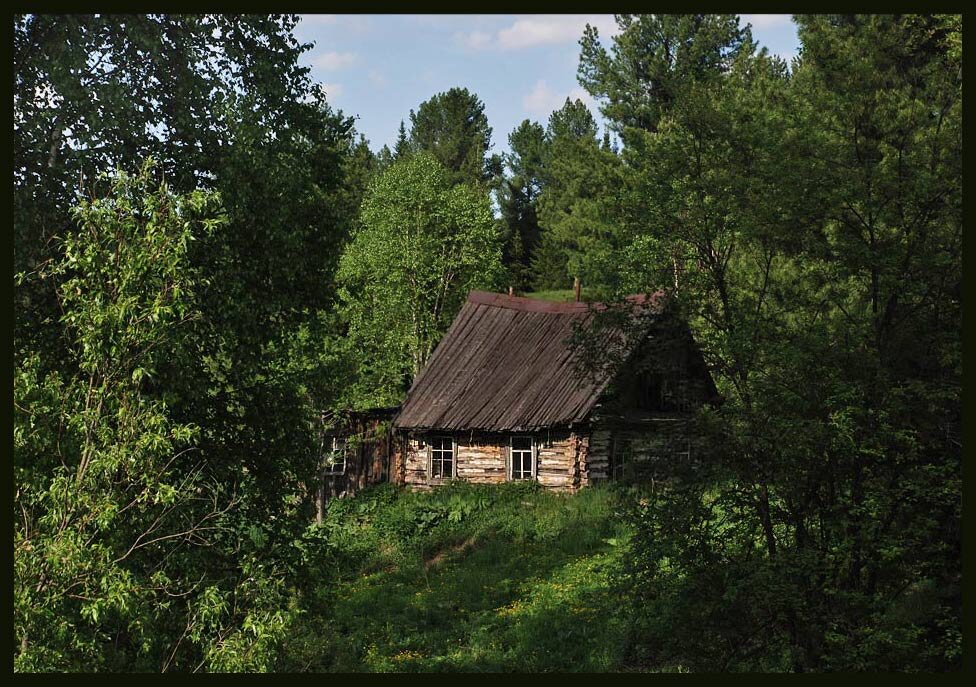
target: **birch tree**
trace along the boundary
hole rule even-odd
[[[349,328],[348,343],[353,347],[359,381],[352,387],[353,404],[378,405],[398,403],[411,378],[422,368],[471,289],[497,289],[505,275],[501,260],[502,241],[493,219],[488,196],[482,191],[464,184],[452,186],[449,171],[428,154],[420,153],[395,163],[372,183],[362,206],[362,223],[341,259],[338,279]]]

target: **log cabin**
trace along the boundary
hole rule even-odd
[[[395,449],[391,423],[400,407],[356,411],[348,410],[341,413],[326,413],[321,416],[319,438],[319,470],[317,486],[315,490],[316,521],[321,524],[326,503],[334,498],[352,494],[368,485],[388,481],[392,456]]]
[[[616,318],[595,316],[608,308],[600,304],[547,302],[522,297],[473,291],[421,372],[417,375],[393,424],[395,434],[390,480],[413,488],[426,489],[457,479],[486,484],[532,479],[549,488],[570,492],[603,480],[650,480],[668,475],[676,464],[700,461],[706,449],[695,429],[696,409],[721,401],[704,361],[686,325],[670,313],[663,293],[629,297]]]

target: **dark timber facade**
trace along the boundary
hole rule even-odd
[[[319,517],[327,500],[385,480],[423,490],[455,479],[487,484],[530,479],[552,489],[571,491],[602,480],[650,480],[667,477],[677,465],[697,462],[706,450],[694,427],[695,412],[702,404],[719,402],[715,387],[687,325],[668,314],[663,295],[630,297],[624,307],[614,310],[619,319],[594,317],[606,308],[600,304],[543,302],[526,298],[473,291],[399,407],[349,413],[324,419],[321,443],[322,466],[317,497]]]
[[[321,523],[324,505],[333,498],[351,494],[365,486],[389,480],[391,463],[395,450],[395,441],[392,431],[392,421],[399,408],[380,408],[361,412],[349,411],[338,415],[330,414],[322,418],[319,438],[320,458],[318,481],[315,495],[317,519]]]
[[[604,479],[650,479],[667,474],[676,461],[695,461],[704,452],[693,426],[694,411],[703,404],[718,401],[714,383],[686,326],[666,313],[663,295],[630,298],[624,325],[596,327],[593,315],[604,306],[581,303],[556,303],[473,291],[445,336],[413,384],[393,424],[397,437],[390,478],[401,484],[424,489],[456,479],[485,483],[530,479],[554,489],[573,490]],[[599,371],[584,363],[584,350],[590,350],[589,360],[601,360]]]

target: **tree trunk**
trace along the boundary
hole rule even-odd
[[[768,553],[770,558],[775,558],[776,554],[776,542],[771,517],[768,490],[766,483],[762,482],[759,488],[758,507],[759,513],[767,544]]]

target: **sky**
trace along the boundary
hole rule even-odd
[[[492,153],[508,152],[507,136],[525,118],[543,123],[569,97],[583,100],[602,124],[596,104],[576,81],[580,38],[587,23],[596,26],[605,46],[617,30],[613,15],[581,14],[535,15],[365,15],[312,15],[303,15],[295,33],[301,41],[316,44],[301,59],[312,71],[312,78],[324,85],[330,105],[356,118],[356,129],[367,137],[374,152],[395,142],[401,119],[409,129],[409,112],[433,95],[459,85],[475,93],[485,103],[485,113],[492,128]],[[744,15],[740,19],[751,24],[754,40],[788,61],[797,53],[799,42],[790,15]]]

